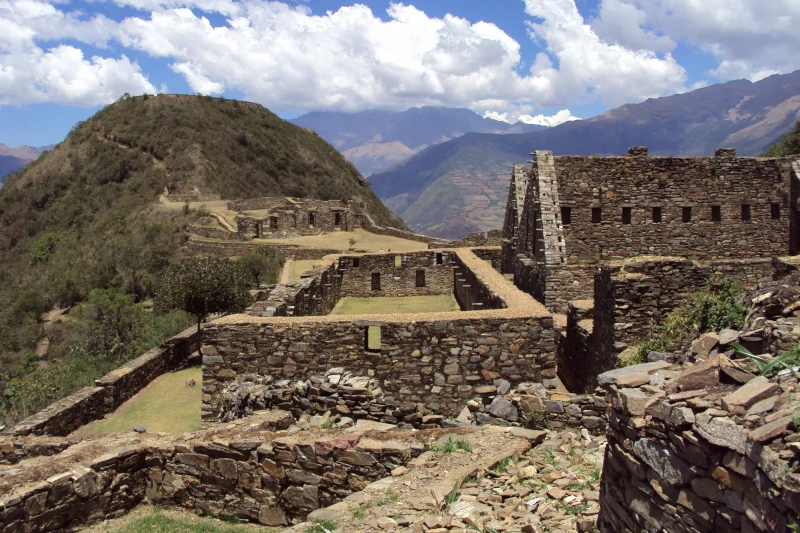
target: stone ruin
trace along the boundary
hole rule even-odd
[[[0,531],[66,530],[122,514],[146,500],[219,517],[240,519],[302,531],[316,519],[334,519],[341,529],[436,531],[496,530],[549,531],[793,531],[800,520],[800,426],[800,382],[792,369],[765,378],[750,360],[737,357],[734,341],[767,358],[800,341],[800,277],[796,261],[800,164],[788,158],[738,158],[732,150],[719,150],[713,158],[650,157],[642,146],[621,157],[555,157],[548,151],[533,152],[532,168],[514,165],[501,247],[479,235],[451,244],[416,235],[431,248],[426,253],[329,255],[300,279],[269,290],[246,312],[207,323],[202,341],[190,334],[147,355],[0,435]],[[199,344],[203,368],[203,431],[180,437],[122,434],[81,444],[68,435],[78,426],[108,413],[159,373],[178,367]],[[724,275],[749,286],[750,311],[744,330],[707,333],[674,355],[651,353],[647,364],[615,369],[619,352],[637,343],[691,292]],[[398,315],[331,316],[330,312],[343,296],[406,296],[453,293],[460,311]],[[285,199],[261,199],[228,208],[268,211],[256,223],[243,216],[238,227],[245,238],[268,236],[272,212],[282,221],[297,213],[298,233],[317,231],[327,216],[310,219],[313,201],[288,205]],[[596,480],[565,465],[576,450],[579,457],[602,457],[603,473]],[[374,226],[366,215],[351,213],[339,219],[343,230],[360,227],[405,237],[406,232]],[[444,456],[436,450],[454,438],[470,442],[473,451]]]

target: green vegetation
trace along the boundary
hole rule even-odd
[[[381,297],[361,298],[347,297],[343,298],[340,306],[330,314],[337,315],[382,314],[445,312],[460,310],[452,293],[444,295],[435,295],[400,297]]]
[[[747,357],[755,363],[761,376],[773,377],[783,370],[788,368],[796,377],[797,375],[794,369],[800,366],[800,343],[794,344],[789,351],[778,354],[776,357],[768,358],[762,355],[756,355],[751,352],[738,343],[733,343],[732,346],[737,352]]]
[[[493,465],[490,469],[491,470],[496,473],[504,473],[507,469],[513,462],[513,457],[506,457]]]
[[[773,145],[762,155],[768,157],[779,157],[800,154],[800,121],[797,121],[792,129],[783,136],[778,142]]]
[[[451,434],[443,445],[433,444],[430,446],[430,450],[436,453],[445,454],[450,454],[459,451],[471,452],[472,450],[471,444],[466,440],[460,437],[453,439]]]
[[[653,327],[650,334],[639,347],[636,356],[618,360],[618,366],[626,366],[643,362],[650,351],[667,352],[677,349],[686,341],[701,333],[728,328],[739,329],[742,325],[747,311],[739,300],[742,288],[736,281],[729,279],[717,279],[708,281],[705,289],[687,295],[686,301],[667,316],[663,324]]]
[[[246,275],[241,266],[226,258],[199,256],[199,257],[184,259],[181,263],[166,274],[156,298],[156,309],[163,311],[182,310],[195,316],[197,320],[198,331],[200,331],[202,321],[209,315],[215,313],[243,311],[251,302]]]
[[[459,495],[460,483],[456,482],[450,492],[445,496],[444,501],[444,505],[450,505],[454,503],[459,500]]]
[[[0,192],[0,304],[0,372],[0,418],[7,424],[31,408],[74,391],[129,356],[128,348],[110,353],[94,353],[86,346],[80,330],[84,319],[72,314],[62,324],[41,324],[38,311],[55,307],[66,308],[85,303],[95,289],[130,295],[137,306],[152,298],[165,274],[186,255],[187,228],[208,214],[179,204],[177,209],[164,209],[157,201],[164,192],[178,193],[196,190],[229,198],[284,195],[353,201],[354,209],[367,211],[378,224],[403,227],[403,223],[383,206],[351,164],[315,134],[286,122],[259,105],[199,96],[164,95],[157,97],[125,97],[75,126],[65,141],[7,180]],[[142,332],[141,342],[130,342],[130,346],[149,346],[152,339],[165,340],[185,326],[184,314],[148,318],[150,336]],[[47,357],[38,361],[32,352],[45,330],[50,343]],[[28,402],[29,383],[34,375],[44,383],[34,402]]]
[[[307,530],[307,533],[329,533],[337,529],[338,525],[335,521],[331,520],[326,520],[317,520],[312,527]]]
[[[262,283],[267,285],[276,283],[285,259],[277,252],[274,249],[262,247],[253,252],[248,253],[241,256],[237,259],[237,263],[241,266],[252,281],[254,286],[258,288]]]
[[[52,402],[69,394],[82,387],[93,385],[94,381],[115,368],[156,346],[191,324],[191,318],[184,312],[157,314],[147,312],[142,304],[136,303],[133,296],[110,290],[97,289],[90,293],[87,301],[76,308],[69,315],[76,317],[68,323],[54,325],[48,333],[52,340],[49,361],[40,361],[32,351],[26,351],[22,362],[13,368],[3,368],[0,372],[0,379],[4,385],[0,393],[0,423],[9,423],[30,415]]]
[[[201,426],[200,409],[202,386],[188,387],[186,381],[194,379],[196,383],[202,383],[202,371],[198,366],[176,372],[165,374],[157,378],[146,388],[123,405],[115,412],[92,429],[93,433],[105,434],[129,430],[136,426],[145,426],[149,432],[164,432],[178,435],[199,430]]]

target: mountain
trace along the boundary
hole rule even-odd
[[[800,70],[787,75],[774,75],[754,83],[742,79],[689,92],[622,106],[591,119],[569,122],[537,132],[504,135],[471,133],[425,149],[391,170],[370,177],[370,184],[379,197],[415,231],[445,238],[459,238],[470,232],[499,229],[502,225],[511,165],[525,162],[533,150],[551,150],[557,155],[616,155],[625,153],[630,146],[647,146],[651,155],[709,156],[719,147],[736,147],[738,155],[755,155],[761,153],[787,132],[800,116]]]
[[[0,356],[3,352],[3,312],[25,292],[36,292],[53,305],[71,305],[85,298],[94,288],[114,288],[143,300],[151,296],[164,268],[178,257],[186,236],[186,228],[200,213],[162,208],[157,201],[166,188],[174,195],[196,194],[203,199],[215,194],[224,199],[270,196],[288,196],[352,200],[357,208],[368,212],[378,224],[405,227],[376,197],[358,171],[318,135],[286,122],[259,105],[238,101],[186,95],[161,95],[121,99],[73,128],[66,140],[8,179],[0,191],[0,283],[0,319]]]
[[[53,149],[54,145],[42,147],[33,147],[24,145],[14,148],[5,145],[0,142],[0,184],[2,184],[7,175],[22,168],[27,164],[36,159],[45,151]]]
[[[400,112],[393,111],[371,110],[354,113],[332,112],[312,112],[290,121],[295,124],[313,130],[335,147],[365,175],[385,170],[407,159],[416,153],[431,145],[447,141],[470,132],[495,133],[501,134],[540,131],[544,126],[519,123],[511,124],[483,117],[468,109],[425,106]]]

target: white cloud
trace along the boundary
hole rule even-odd
[[[483,117],[512,124],[519,122],[527,124],[533,124],[551,127],[570,121],[581,120],[580,117],[573,116],[568,109],[563,109],[550,116],[541,114],[534,116],[525,113],[521,113],[519,110],[502,112],[492,111],[488,111],[484,112]]]
[[[601,0],[598,18],[591,22],[591,26],[597,35],[608,42],[612,42],[633,50],[648,50],[656,52],[671,52],[677,44],[671,37],[664,35],[658,35],[650,29],[645,29],[647,14],[635,5],[624,0]]]
[[[59,39],[79,33],[85,42],[107,40],[111,21],[103,17],[97,17],[91,21],[82,21],[73,15],[66,15],[51,5],[29,0],[15,2],[0,2],[0,105],[19,105],[48,102],[89,107],[112,102],[125,92],[136,94],[156,91],[140,70],[139,66],[123,55],[117,59],[96,56],[86,59],[82,50],[74,46],[61,44],[45,50],[35,43],[35,39]]]
[[[603,41],[584,20],[578,11],[573,0],[525,0],[527,14],[539,18],[542,22],[528,22],[531,36],[545,44],[549,53],[558,59],[558,70],[554,67],[549,57],[539,53],[531,70],[532,75],[546,77],[559,93],[575,95],[590,91],[599,96],[605,104],[613,106],[659,96],[676,91],[682,87],[686,80],[686,72],[669,53],[658,55],[651,50],[636,50]]]
[[[581,120],[581,118],[572,115],[569,109],[562,109],[553,115],[549,116],[540,114],[535,116],[524,114],[519,116],[519,121],[528,124],[534,124],[551,127],[570,121]]]
[[[723,79],[748,78],[755,81],[774,73],[786,73],[800,68],[800,1],[791,0],[602,0],[600,11],[602,16],[604,10],[636,11],[635,22],[641,32],[643,27],[652,28],[653,32],[700,47],[717,57],[721,63],[709,73]],[[617,39],[624,39],[624,34],[638,31],[628,28],[613,32]]]

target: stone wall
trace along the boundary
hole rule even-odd
[[[569,209],[571,221],[563,224],[569,262],[627,257],[644,254],[675,255],[697,258],[770,256],[790,254],[790,221],[793,212],[790,203],[790,173],[788,160],[759,158],[715,157],[650,157],[646,156],[592,157],[560,156],[555,161],[561,210]],[[712,206],[719,206],[720,221],[712,220]],[[743,220],[747,215],[742,206],[749,206],[749,220]]]
[[[461,248],[492,247],[497,247],[501,246],[501,230],[491,230],[485,233],[479,232],[471,233],[462,239],[453,241],[446,241],[429,243],[429,248]]]
[[[676,258],[648,258],[605,267],[611,274],[611,284],[603,288],[615,302],[614,313],[614,327],[617,343],[632,343],[642,338],[650,331],[652,324],[661,324],[667,314],[683,303],[687,295],[703,289],[709,280],[727,278],[738,280],[745,286],[753,286],[761,279],[772,275],[773,269],[772,260],[768,258],[698,261]],[[600,298],[599,293],[595,292],[595,299]]]
[[[351,214],[353,228],[361,228],[368,232],[376,234],[392,236],[408,240],[426,243],[435,243],[438,245],[446,244],[446,241],[436,238],[394,228],[388,227],[377,226],[369,215],[365,214]]]
[[[348,206],[340,201],[327,201],[311,199],[285,198],[266,198],[233,202],[228,202],[228,210],[251,212],[236,216],[238,234],[242,239],[269,238],[279,235],[299,234],[304,235],[315,235],[323,232],[346,231],[351,229],[349,221],[351,216]]]
[[[567,313],[569,301],[589,299],[593,297],[593,277],[599,265],[591,264],[568,264],[557,266],[545,266],[542,270],[543,274],[540,281],[543,285],[539,290],[542,297],[541,301],[547,309],[553,312],[563,314]]]
[[[604,532],[650,531],[735,533],[742,532],[789,531],[789,525],[800,523],[800,475],[797,468],[800,452],[796,444],[800,436],[793,422],[797,407],[794,398],[799,387],[796,379],[788,374],[772,380],[756,376],[744,385],[728,380],[723,368],[735,364],[722,356],[683,370],[660,361],[619,370],[600,377],[609,391],[610,408],[608,438],[600,494],[601,509],[598,526]]]
[[[507,307],[501,296],[494,291],[490,285],[480,278],[478,274],[468,266],[465,263],[458,255],[453,255],[454,269],[453,274],[455,283],[453,293],[460,307],[464,311],[470,311],[490,309],[501,309]]]
[[[42,435],[63,436],[94,420],[98,420],[114,410],[160,375],[179,367],[193,353],[199,349],[199,339],[195,326],[182,332],[164,343],[159,347],[149,351],[96,381],[96,387],[86,387],[54,403],[2,433],[2,435]]]
[[[30,436],[0,436],[0,465],[16,464],[27,459],[35,457],[50,456],[60,453],[75,443],[62,438],[54,437]]]
[[[105,519],[119,517],[146,500],[156,504],[174,506],[225,519],[250,521],[269,526],[287,525],[293,519],[302,520],[311,511],[328,506],[388,475],[391,470],[406,464],[426,448],[423,444],[407,439],[403,442],[388,440],[386,436],[356,433],[338,434],[318,439],[302,435],[284,436],[256,430],[243,439],[221,442],[216,439],[205,441],[196,438],[179,442],[146,443],[120,448],[34,484],[23,485],[4,495],[0,504],[0,530],[10,532],[23,531],[32,533],[71,530]]]
[[[339,271],[342,277],[342,296],[359,297],[392,296],[390,297],[449,294],[453,292],[453,267],[452,262],[453,252],[439,251],[420,252],[373,254],[357,256],[343,256],[338,259]],[[373,281],[377,273],[379,290],[373,290]]]
[[[502,265],[503,251],[501,247],[497,246],[491,247],[484,247],[472,248],[473,253],[480,258],[490,263],[493,268],[499,272],[502,272]]]
[[[302,248],[294,245],[280,244],[258,244],[243,242],[226,242],[201,239],[196,237],[190,237],[186,247],[197,253],[226,257],[236,256],[252,252],[262,247],[268,247],[275,250],[288,259],[301,260],[306,260],[321,259],[328,255],[341,253],[341,250],[337,250],[308,248]]]
[[[492,384],[499,376],[514,384],[527,380],[541,382],[555,377],[555,343],[551,317],[444,320],[425,320],[425,314],[418,314],[414,320],[393,322],[345,321],[233,324],[208,324],[203,336],[203,419],[214,418],[220,390],[226,382],[243,374],[280,375],[293,380],[324,373],[330,368],[341,367],[353,373],[377,378],[383,391],[398,402],[411,401],[423,404],[432,411],[455,416],[465,400],[474,396],[476,387]],[[370,327],[378,328],[379,346],[367,341]]]

